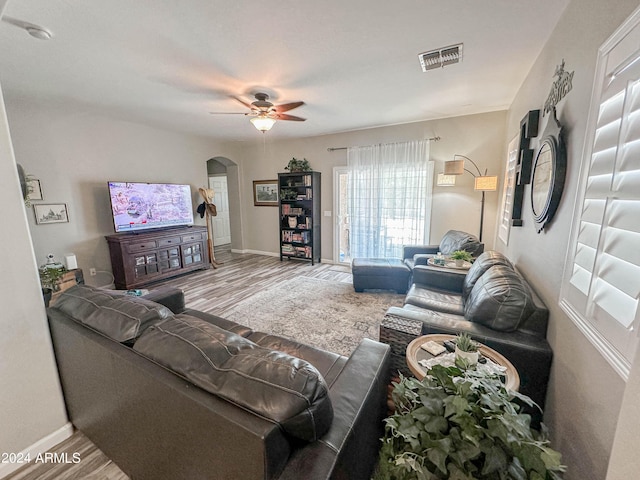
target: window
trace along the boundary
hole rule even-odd
[[[349,222],[349,248],[351,257],[378,258],[401,258],[403,245],[424,243],[429,237],[431,202],[431,191],[433,183],[433,162],[429,161],[429,140],[355,147],[347,149],[347,190],[346,197]]]
[[[571,238],[571,246],[565,267],[560,305],[623,378],[627,378],[638,343],[640,283],[640,52],[638,48],[640,35],[640,8],[600,49],[586,141],[585,156],[581,173],[581,188]]]

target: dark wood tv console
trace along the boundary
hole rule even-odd
[[[153,282],[197,270],[209,268],[209,264],[207,228],[203,226],[192,226],[162,229],[139,233],[125,233],[106,236],[109,247],[115,286],[119,289],[131,289],[145,286]]]

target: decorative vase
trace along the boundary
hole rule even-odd
[[[479,357],[479,353],[478,351],[472,352],[467,352],[460,350],[456,346],[455,351],[455,355],[456,359],[458,358],[465,359],[469,365],[476,365],[478,362]]]
[[[288,224],[290,228],[296,228],[297,224],[297,217],[293,216],[289,216],[288,219]]]
[[[455,263],[456,267],[462,267],[464,264],[464,260],[462,259],[455,259]]]

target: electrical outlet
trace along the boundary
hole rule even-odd
[[[94,268],[90,268],[89,270],[90,276],[96,276],[96,269]]]

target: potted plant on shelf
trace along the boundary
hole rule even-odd
[[[305,172],[312,171],[309,162],[305,159],[300,160],[293,157],[285,168],[287,170],[291,173],[298,172]]]
[[[462,267],[464,264],[464,262],[470,262],[474,259],[471,254],[465,250],[455,250],[450,256],[451,259],[454,260],[457,267]]]
[[[465,332],[458,334],[455,340],[456,347],[455,348],[455,356],[456,360],[461,359],[465,361],[470,366],[476,365],[478,363],[479,355],[479,345]]]
[[[298,194],[297,190],[293,189],[281,189],[281,198],[284,200],[294,200],[296,199]]]
[[[559,480],[566,467],[561,464],[561,455],[549,446],[546,430],[536,431],[530,427],[530,416],[520,413],[520,406],[511,400],[515,397],[530,405],[535,404],[528,396],[507,390],[498,376],[484,374],[472,369],[435,365],[423,380],[402,377],[393,390],[392,396],[396,412],[385,420],[385,430],[374,480],[452,479],[457,480],[509,480],[514,479]]]

